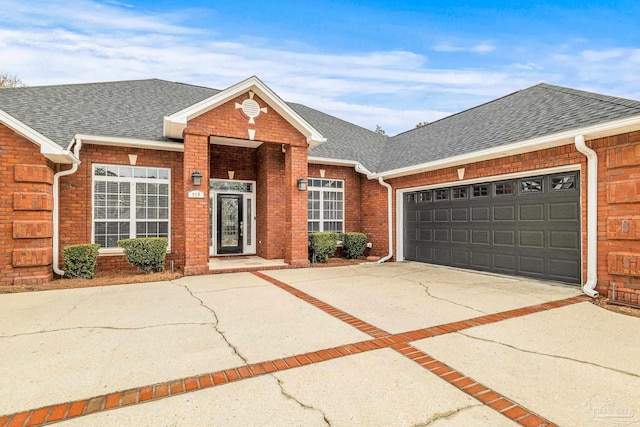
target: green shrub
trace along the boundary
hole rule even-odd
[[[98,244],[81,244],[77,245],[72,245],[68,246],[63,249],[63,256],[64,262],[63,269],[65,273],[63,277],[70,278],[83,278],[90,279],[94,277],[95,271],[97,264],[98,251],[101,246]]]
[[[343,241],[342,250],[346,257],[350,259],[355,259],[364,253],[366,246],[367,240],[366,235],[362,233],[353,232],[344,233]]]
[[[312,263],[319,262],[325,262],[329,256],[335,252],[336,248],[336,235],[341,233],[320,232],[317,232],[309,234],[309,258]]]
[[[125,256],[129,263],[148,274],[152,272],[160,272],[164,270],[165,261],[168,242],[168,238],[136,238],[132,239],[124,239],[118,241],[118,245],[124,249]]]

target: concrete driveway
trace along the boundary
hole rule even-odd
[[[605,311],[589,303],[577,288],[530,280],[455,270],[412,263],[392,263],[381,265],[270,271],[181,278],[170,282],[0,295],[0,426],[42,425],[55,422],[65,426],[214,425],[260,426],[271,425],[391,426],[632,425],[640,423],[640,319]]]

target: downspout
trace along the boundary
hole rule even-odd
[[[80,139],[75,139],[74,154],[75,158],[71,168],[59,172],[54,175],[53,188],[53,198],[54,202],[53,209],[53,270],[57,275],[64,276],[65,272],[59,268],[59,179],[61,177],[73,174],[77,171],[79,164],[79,154],[82,143]]]
[[[388,240],[389,254],[375,262],[370,263],[375,264],[383,263],[390,259],[393,255],[393,220],[392,197],[392,189],[391,185],[385,182],[382,177],[378,176],[378,182],[383,186],[387,188],[388,194]],[[356,163],[355,170],[359,173],[365,174],[368,179],[373,179],[376,177],[369,171],[360,163]]]
[[[574,139],[575,146],[578,151],[587,157],[587,261],[587,281],[582,287],[582,291],[587,295],[594,298],[598,296],[598,292],[595,290],[597,283],[597,211],[598,204],[597,193],[597,174],[598,158],[596,152],[585,145],[584,135],[577,135]]]

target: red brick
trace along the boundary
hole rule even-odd
[[[27,424],[26,425],[27,427],[32,426],[40,425],[44,423],[46,419],[48,413],[51,408],[46,406],[45,408],[41,408],[34,411],[31,415]],[[4,425],[0,418],[0,426]],[[70,412],[69,417],[73,416]]]
[[[122,394],[123,393],[117,392],[107,396],[106,399],[104,407],[106,409],[108,409],[120,406],[120,402]]]
[[[148,387],[144,387],[139,390],[139,401],[141,402],[152,399],[153,397],[153,387],[151,386],[146,386]]]
[[[159,384],[154,386],[154,398],[160,398],[165,397],[169,395],[169,387],[167,383],[162,383],[164,384]]]
[[[29,416],[31,412],[27,411],[29,412],[24,412],[16,414],[13,416],[7,425],[7,427],[22,427],[25,422]]]
[[[69,404],[65,403],[66,404],[61,404],[54,406],[49,415],[47,418],[47,422],[51,422],[63,419],[65,417]],[[102,400],[102,398],[98,399]]]

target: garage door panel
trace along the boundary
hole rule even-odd
[[[451,211],[451,221],[454,222],[467,222],[468,220],[468,208],[453,208]]]
[[[525,204],[519,206],[519,221],[544,221],[544,206],[543,202],[538,204]]]
[[[489,245],[490,243],[490,230],[480,230],[474,229],[472,230],[471,231],[471,242],[472,244],[485,245]]]
[[[472,207],[471,210],[471,221],[476,222],[489,222],[490,220],[490,207],[488,206],[483,206],[481,207]]]
[[[516,242],[516,235],[515,230],[507,229],[509,230],[494,230],[493,235],[493,244],[503,246],[515,246]]]
[[[519,272],[523,273],[530,276],[541,276],[541,277],[545,275],[545,257],[531,256],[522,255],[518,257],[519,268]]]
[[[435,209],[434,212],[434,222],[450,222],[450,212],[448,208],[441,208],[439,209]]]
[[[449,230],[447,229],[435,229],[434,232],[434,242],[447,243],[451,242],[450,241],[449,236]]]
[[[460,230],[456,229],[452,229],[454,230],[451,230],[451,242],[454,243],[459,243],[468,244],[469,242],[469,230],[467,229]]]
[[[556,280],[565,281],[570,280],[580,275],[581,264],[574,259],[549,259],[549,276]]]
[[[406,193],[405,198],[405,227],[405,255],[406,259],[508,274],[579,283],[581,275],[581,208],[579,186],[579,173],[575,171],[561,174],[523,178]]]
[[[571,221],[573,222],[579,220],[579,204],[576,202],[550,202],[548,206],[549,206],[549,221]]]
[[[539,248],[544,250],[545,244],[545,232],[541,230],[519,230],[519,244],[522,246]]]
[[[435,263],[449,265],[451,264],[451,250],[446,247],[439,247],[437,246],[433,248],[433,260]]]
[[[493,219],[495,222],[506,221],[511,221],[509,222],[515,221],[515,206],[511,205],[506,206],[493,206]]]
[[[433,240],[433,229],[419,229],[419,240],[423,242],[432,242]]]
[[[433,211],[434,210],[430,209],[428,210],[424,210],[418,211],[418,218],[419,222],[424,223],[422,222],[427,222],[429,223],[433,221]]]
[[[550,239],[549,248],[554,249],[571,249],[580,250],[580,236],[578,231],[550,231]]]
[[[469,250],[463,250],[451,249],[451,264],[455,266],[461,267],[465,267],[469,266]]]
[[[470,256],[470,264],[471,266],[479,269],[488,270],[492,269],[493,265],[492,264],[492,254],[485,252],[471,251]]]
[[[508,274],[515,274],[516,270],[516,259],[515,255],[507,254],[493,253],[493,266],[496,271],[501,272]]]

